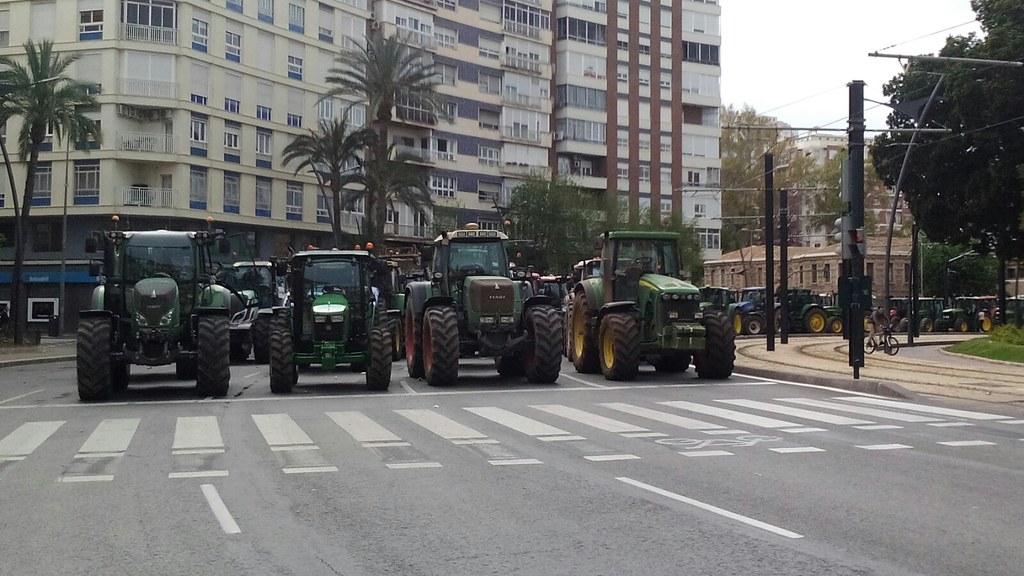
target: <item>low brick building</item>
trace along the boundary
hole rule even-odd
[[[836,293],[840,264],[839,245],[832,245],[820,248],[793,246],[789,247],[789,287],[794,288],[805,288],[817,293]],[[765,249],[762,244],[743,248],[724,254],[721,259],[704,262],[704,279],[706,284],[736,289],[765,286],[764,264]],[[908,281],[910,272],[910,239],[894,238],[890,269],[891,279],[891,293],[893,297],[906,297],[909,293]],[[884,280],[880,273],[884,266],[885,238],[871,237],[868,241],[868,251],[865,274],[873,277],[873,294],[880,295],[884,289]],[[775,247],[776,285],[779,279],[780,269],[779,248]]]

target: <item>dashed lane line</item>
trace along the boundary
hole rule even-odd
[[[237,534],[241,532],[240,528],[230,513],[220,496],[215,486],[211,484],[201,484],[201,490],[207,502],[223,531],[228,534]]]
[[[27,397],[45,391],[45,389],[38,389],[23,394],[6,399],[0,400],[0,405],[10,403]]]
[[[994,442],[979,440],[963,440],[961,441],[947,441],[937,442],[937,444],[952,447],[966,447],[989,446],[993,446],[998,445]]]

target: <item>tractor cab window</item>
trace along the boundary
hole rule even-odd
[[[762,303],[764,299],[764,294],[760,291],[749,291],[744,294],[743,300],[746,302],[751,302],[757,304]]]
[[[356,262],[345,260],[317,260],[307,263],[304,273],[304,291],[310,301],[319,296],[326,293],[338,293],[342,294],[351,301],[359,299],[359,291],[362,285],[359,268]]]
[[[508,266],[504,247],[501,242],[451,242],[449,246],[449,253],[448,268],[451,273],[462,276],[507,276]]]
[[[679,270],[674,241],[642,240],[619,240],[615,269],[617,275],[624,273],[627,268],[639,266],[644,273],[653,273],[671,276],[678,276]]]
[[[194,253],[191,245],[171,246],[143,246],[130,243],[123,248],[125,256],[122,273],[123,279],[128,282],[136,282],[145,278],[158,277],[166,277],[174,279],[179,282],[190,282],[194,280]]]
[[[221,277],[221,283],[237,291],[250,290],[255,292],[261,307],[272,307],[274,292],[276,288],[273,276],[269,268],[248,266],[239,266],[223,270]]]

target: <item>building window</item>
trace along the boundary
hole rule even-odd
[[[288,76],[293,79],[302,80],[303,74],[303,58],[292,56],[288,56]]]
[[[321,120],[331,120],[334,116],[334,101],[329,98],[325,98],[318,101],[318,118]]]
[[[239,113],[240,107],[240,102],[237,100],[229,98],[225,98],[225,102],[224,107],[226,111],[233,113]]]
[[[817,264],[812,264],[811,267],[811,283],[814,284],[818,282],[818,268]]]
[[[190,208],[205,210],[207,207],[207,169],[202,167],[193,167],[190,168]]]
[[[240,198],[240,177],[237,173],[229,172],[225,172],[223,184],[223,212],[228,213],[239,214]]]
[[[556,87],[555,101],[557,107],[570,107],[601,111],[606,110],[606,92],[603,90],[579,86],[567,85],[561,85]]]
[[[271,217],[272,193],[272,181],[267,178],[256,178],[255,215],[261,217]]]
[[[501,94],[502,77],[488,74],[482,73],[479,76],[479,88],[482,93],[491,94]]]
[[[489,204],[497,203],[501,195],[501,184],[494,182],[478,181],[478,201]]]
[[[287,122],[288,126],[297,127],[302,127],[302,116],[297,114],[289,113],[287,115]]]
[[[386,223],[391,224],[398,225],[400,222],[400,214],[398,211],[391,208],[386,208]]]
[[[706,217],[706,205],[702,203],[698,203],[694,205],[694,218],[702,218]]]
[[[449,118],[453,119],[457,117],[458,113],[458,106],[457,102],[453,101],[446,101],[443,106],[444,114]]]
[[[481,129],[492,130],[500,130],[500,116],[498,112],[491,110],[480,109],[478,113],[478,124]]]
[[[4,47],[9,45],[9,10],[4,10],[0,12],[0,47]]]
[[[77,205],[94,205],[99,204],[100,178],[100,164],[98,160],[80,160],[75,162],[74,169],[74,203]]]
[[[903,279],[903,283],[908,285],[911,278],[911,273],[910,264],[904,264],[903,267],[904,274]],[[1008,279],[1015,279],[1008,275]]]
[[[705,64],[718,66],[720,63],[719,58],[720,46],[695,42],[683,41],[682,45],[683,57],[685,61]]]
[[[52,186],[52,165],[48,162],[40,162],[37,166],[34,178],[34,190],[32,202],[32,206],[47,206],[51,205]]]
[[[436,196],[446,198],[451,198],[455,197],[457,182],[456,178],[447,176],[431,175],[430,185],[431,189]]]
[[[831,281],[831,268],[830,264],[826,263],[823,269],[824,281],[827,282]]]
[[[290,220],[302,220],[303,210],[303,202],[304,192],[302,183],[296,182],[287,182],[286,187],[286,218]]]
[[[268,130],[257,129],[256,138],[256,152],[257,158],[256,162],[258,167],[271,168],[272,140],[272,132]]]
[[[456,84],[457,78],[457,68],[454,66],[443,64],[435,64],[434,70],[438,77],[438,83],[453,86]]]
[[[294,3],[289,3],[289,30],[293,32],[300,33],[304,33],[305,7],[302,5]]]
[[[320,40],[329,43],[333,43],[334,37],[335,16],[333,8],[322,3],[319,6],[319,26],[318,35]]]
[[[257,119],[269,121],[271,120],[271,108],[267,106],[257,105],[256,110],[256,115]]]
[[[102,39],[104,20],[103,10],[84,10],[80,12],[79,38],[81,41]]]
[[[479,220],[478,224],[481,230],[485,230],[500,231],[501,227],[499,221],[495,220]]]
[[[720,230],[714,229],[698,228],[697,231],[700,244],[703,249],[708,250],[717,250],[721,248]],[[760,267],[758,270],[759,277],[762,272]]]
[[[240,13],[244,12],[243,0],[227,0],[226,7],[230,10]]]
[[[209,26],[208,22],[197,18],[192,18],[192,48],[202,52],[207,52],[209,36]]]
[[[205,148],[207,141],[207,124],[208,120],[206,116],[194,114],[191,117],[191,122],[190,139],[193,146],[198,144],[203,146]]]
[[[258,19],[265,22],[273,23],[274,19],[274,0],[258,0]]]
[[[869,262],[869,263],[866,264],[867,269],[866,274],[867,277],[874,278],[874,263]]]
[[[439,46],[447,48],[455,48],[458,43],[458,34],[457,30],[438,26],[435,27],[434,36]]]
[[[479,163],[491,166],[495,166],[499,165],[501,157],[501,151],[498,147],[484,146],[480,145],[478,149],[479,159]]]
[[[241,56],[241,46],[242,38],[240,34],[232,31],[225,31],[225,59],[235,62],[240,62]]]
[[[600,45],[605,45],[605,25],[595,23],[575,18],[567,17],[557,19],[557,34],[559,39],[566,40],[574,40],[591,44]]]
[[[240,129],[237,125],[225,123],[224,140],[224,147],[229,150],[236,151],[240,150]]]

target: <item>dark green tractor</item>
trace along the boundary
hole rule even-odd
[[[219,283],[232,290],[231,309],[231,362],[242,362],[248,359],[251,351],[256,363],[266,363],[269,357],[268,348],[269,327],[273,308],[284,303],[283,287],[279,286],[274,263],[268,261],[249,260],[235,263],[225,268],[219,274]]]
[[[730,325],[737,334],[742,333],[742,322],[739,323],[739,327],[736,326],[736,320],[739,303],[739,292],[725,287],[716,287],[706,286],[701,288],[700,287],[701,299],[700,309],[702,313],[709,313],[714,312],[725,314]]]
[[[821,334],[826,332],[835,333],[842,333],[842,324],[841,317],[837,314],[830,314],[823,306],[819,304],[814,295],[808,289],[789,289],[787,297],[790,330],[795,333]],[[779,328],[781,320],[781,307],[776,306],[776,328]]]
[[[213,274],[210,247],[216,243],[223,253],[231,249],[222,239],[209,232],[181,232],[161,230],[141,232],[121,231],[98,232],[86,237],[86,253],[97,253],[102,243],[102,262],[95,261],[90,264],[90,275],[103,276],[103,282],[93,290],[89,309],[81,311],[77,335],[77,382],[81,400],[100,400],[127,389],[131,365],[157,366],[175,364],[178,379],[196,380],[196,391],[203,396],[222,397],[228,392],[230,379],[229,310],[230,290],[217,284]]]
[[[726,315],[716,312],[705,314],[700,311],[701,294],[697,287],[681,279],[677,234],[664,232],[612,231],[601,235],[601,256],[603,264],[600,277],[585,279],[575,286],[571,319],[572,346],[571,358],[577,371],[583,373],[601,373],[610,380],[630,380],[636,377],[641,359],[652,363],[659,372],[678,372],[686,370],[692,360],[701,378],[728,378],[733,370],[735,355],[735,334],[729,325]]]
[[[937,324],[942,316],[944,305],[942,298],[930,298],[919,298],[918,303],[918,314],[919,318],[918,322],[919,332],[923,333],[932,332],[937,330]]]
[[[557,380],[561,364],[562,320],[557,311],[557,303],[547,295],[534,295],[528,282],[510,278],[506,247],[508,239],[502,232],[469,228],[441,234],[434,242],[432,274],[429,280],[409,283],[406,288],[404,323],[407,367],[411,377],[422,377],[432,386],[450,385],[457,381],[460,357],[494,357],[498,373],[504,376],[524,375],[530,383],[552,383]]]
[[[333,371],[337,366],[347,365],[358,371],[365,370],[367,388],[374,391],[385,391],[390,385],[392,360],[392,339],[389,328],[393,322],[387,311],[387,302],[390,295],[386,280],[386,264],[365,251],[314,250],[296,253],[287,265],[286,277],[290,290],[291,306],[275,307],[271,321],[269,340],[270,387],[273,393],[289,393],[297,383],[299,367],[317,366],[323,371]]]
[[[992,298],[978,297],[961,297],[954,300],[953,307],[943,309],[940,316],[935,325],[936,331],[977,332],[988,332],[992,330],[993,324],[993,317],[992,310],[995,306]]]

